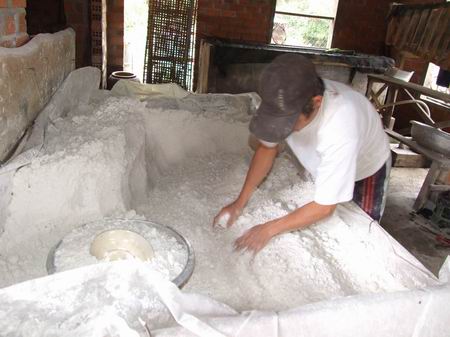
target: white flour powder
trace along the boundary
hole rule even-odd
[[[0,234],[0,287],[9,285],[32,278],[46,275],[45,262],[49,251],[60,239],[74,228],[106,216],[121,216],[129,210],[147,202],[147,182],[145,148],[145,132],[142,113],[143,105],[133,100],[112,98],[97,106],[91,106],[81,111],[73,111],[65,118],[60,118],[51,123],[45,132],[46,138],[45,144],[36,151],[38,155],[28,164],[17,170],[9,184],[11,200],[0,208],[5,210],[4,232]]]
[[[277,161],[270,176],[257,191],[237,223],[229,229],[213,229],[212,220],[219,210],[237,196],[244,180],[251,156],[247,144],[248,126],[245,118],[225,106],[219,109],[227,118],[215,115],[210,107],[199,111],[153,108],[151,100],[145,104],[129,99],[110,99],[99,106],[78,114],[70,113],[53,126],[58,128],[49,134],[44,154],[16,173],[10,190],[13,196],[7,208],[5,231],[0,237],[0,285],[9,285],[23,280],[45,275],[45,261],[49,250],[63,237],[82,224],[108,216],[122,216],[133,209],[150,220],[171,226],[192,242],[196,256],[195,272],[185,289],[210,296],[239,310],[258,309],[280,310],[312,302],[356,294],[410,289],[435,284],[435,280],[401,257],[405,252],[394,249],[389,237],[378,227],[370,228],[367,218],[342,207],[330,218],[305,230],[281,235],[275,238],[254,258],[248,253],[233,252],[233,243],[240,235],[253,226],[283,215],[312,200],[313,184],[308,178],[299,175],[295,166],[283,155]],[[93,262],[86,255],[88,239],[80,247],[68,237],[62,248],[74,259],[62,268]],[[84,252],[83,256],[75,254],[78,249]],[[72,235],[84,235],[75,231]],[[201,99],[196,104],[205,104]]]
[[[302,231],[285,234],[276,237],[255,258],[249,253],[238,253],[232,250],[234,242],[246,229],[284,215],[311,200],[313,196],[313,184],[298,175],[295,166],[283,156],[278,159],[269,178],[257,191],[237,223],[229,229],[213,229],[212,222],[214,215],[237,195],[245,176],[251,154],[245,152],[240,154],[226,153],[217,153],[187,160],[160,179],[150,195],[151,200],[146,215],[158,222],[169,224],[192,241],[197,258],[195,272],[185,289],[210,296],[238,310],[283,310],[307,303],[356,294],[401,290],[428,285],[429,278],[413,272],[410,265],[391,257],[395,253],[386,237],[370,233],[367,218],[355,223],[345,223],[338,212],[327,220]]]
[[[54,265],[56,271],[63,271],[72,269],[83,266],[107,261],[98,259],[90,254],[90,247],[96,236],[105,231],[115,229],[129,230],[140,235],[149,242],[153,249],[154,255],[152,259],[146,263],[150,269],[159,273],[165,278],[169,280],[175,279],[182,271],[187,261],[187,254],[182,245],[173,237],[155,227],[150,227],[140,222],[136,222],[132,220],[109,220],[91,223],[73,230],[69,235],[65,236],[55,253]]]

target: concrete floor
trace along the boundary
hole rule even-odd
[[[447,255],[450,255],[450,248],[440,246],[435,239],[435,235],[422,230],[418,224],[426,224],[428,221],[423,216],[411,214],[413,204],[427,173],[427,169],[392,168],[385,212],[380,224],[399,242],[406,248],[431,271],[437,275],[439,270]]]

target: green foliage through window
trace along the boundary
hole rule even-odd
[[[325,48],[329,47],[333,24],[336,13],[338,0],[278,0],[277,3],[272,36],[272,43],[278,44],[303,46]],[[310,16],[321,16],[319,17],[312,17]]]

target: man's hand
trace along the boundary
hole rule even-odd
[[[316,222],[331,216],[336,208],[336,205],[321,205],[314,202],[311,202],[282,217],[254,227],[249,230],[236,240],[235,245],[235,250],[250,250],[255,254],[261,250],[270,240],[273,237],[279,234],[299,229],[302,229]]]
[[[227,228],[233,225],[239,216],[241,215],[243,207],[240,205],[238,201],[235,201],[222,209],[213,220],[213,226],[216,227],[220,227]]]
[[[251,251],[255,254],[259,252],[263,248],[266,246],[266,245],[274,235],[272,232],[271,223],[272,222],[268,222],[268,223],[257,225],[253,227],[246,232],[239,238],[235,242],[235,250],[247,250]]]

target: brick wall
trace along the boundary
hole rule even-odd
[[[275,0],[198,0],[197,35],[199,39],[206,37],[212,37],[223,38],[235,41],[255,42],[266,43],[270,42],[273,12],[275,4]]]
[[[276,0],[198,0],[198,21],[197,30],[198,38],[209,37],[222,38],[240,42],[252,42],[269,43],[271,35],[273,11],[275,7]],[[336,17],[332,47],[351,50],[364,53],[379,55],[385,54],[384,43],[387,25],[386,19],[389,9],[389,5],[393,0],[340,0]],[[403,0],[402,3],[430,3],[441,2],[446,0]]]
[[[9,48],[14,47],[18,47],[26,43],[29,39],[27,32],[26,19],[25,20],[26,14],[26,0],[0,0],[0,46]]]
[[[235,42],[266,43],[270,42],[273,20],[273,15],[275,7],[275,0],[198,0],[196,55],[196,59],[198,59],[200,40],[209,37],[226,39]],[[194,77],[195,84],[198,71],[198,62],[195,62]]]
[[[86,0],[65,0],[65,11],[67,19],[67,24],[75,30],[77,34],[76,48],[77,50],[77,67],[87,66],[92,64],[91,53],[91,26],[90,1]],[[108,8],[108,73],[117,70],[123,70],[124,30],[124,0],[108,0],[107,4]]]
[[[89,16],[90,6],[89,1],[83,0],[64,0],[64,10],[66,15],[67,25],[75,30],[76,34],[76,67],[78,68],[90,65],[91,63],[91,46],[90,23],[90,14]]]
[[[384,54],[384,42],[387,25],[386,19],[389,9],[389,4],[393,0],[340,0],[337,12],[332,43],[332,47],[337,48],[371,54],[380,55]]]

